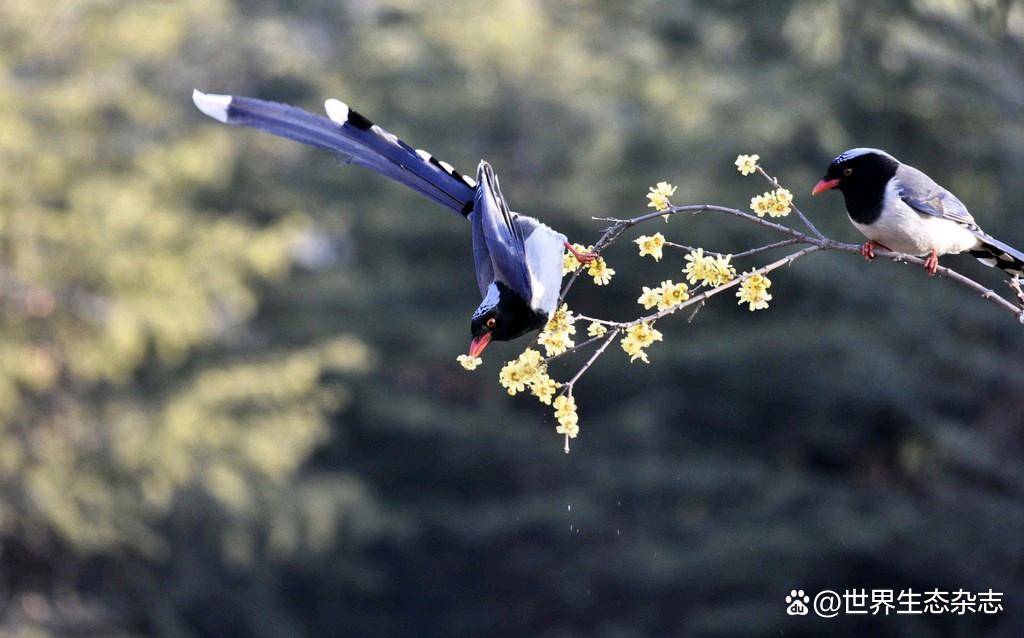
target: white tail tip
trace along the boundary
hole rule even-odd
[[[329,119],[341,125],[345,124],[348,119],[350,110],[347,104],[337,99],[332,98],[325,101],[324,108]]]
[[[208,116],[225,124],[228,120],[228,108],[232,99],[231,95],[208,94],[194,89],[192,96],[193,101],[198,109]]]

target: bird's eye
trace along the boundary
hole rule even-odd
[[[845,168],[843,171],[844,176],[849,176],[852,174],[853,170],[852,168]]]
[[[486,324],[487,328],[492,329],[496,326],[496,320],[493,316],[486,321]]]

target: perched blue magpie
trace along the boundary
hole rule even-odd
[[[201,112],[221,122],[251,127],[332,152],[344,162],[365,166],[409,187],[470,220],[477,283],[483,300],[472,315],[470,355],[478,357],[491,340],[510,340],[544,327],[557,305],[561,284],[563,247],[570,249],[583,264],[595,260],[595,255],[577,252],[564,236],[534,218],[512,212],[502,194],[497,177],[487,162],[480,161],[475,180],[423,150],[415,149],[337,99],[325,101],[326,118],[289,105],[240,96],[208,94],[195,90],[192,99]]]
[[[998,267],[1010,276],[1024,276],[1024,253],[990,236],[981,229],[965,206],[959,199],[920,170],[902,163],[886,152],[871,148],[854,148],[844,152],[832,160],[825,175],[812,190],[812,196],[830,189],[837,189],[843,194],[848,214],[853,224],[869,240],[862,245],[861,253],[868,260],[873,259],[875,247],[916,256],[927,256],[925,267],[930,275],[935,275],[940,255],[968,252],[989,267]]]

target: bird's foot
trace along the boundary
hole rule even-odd
[[[875,258],[875,247],[880,248],[891,252],[891,249],[886,246],[871,240],[870,240],[861,245],[860,253],[866,260],[870,261]]]
[[[926,258],[924,266],[929,276],[935,276],[939,265],[937,251],[933,248],[927,258]]]
[[[598,257],[597,253],[583,252],[578,251],[573,245],[568,242],[564,242],[564,246],[569,250],[578,261],[583,264],[589,264],[595,261]]]

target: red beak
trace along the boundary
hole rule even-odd
[[[839,185],[841,180],[837,178],[829,180],[825,179],[820,180],[811,191],[812,196],[816,195],[827,190],[833,189]]]
[[[487,332],[472,340],[469,349],[469,355],[473,357],[479,357],[491,340],[493,333]]]

